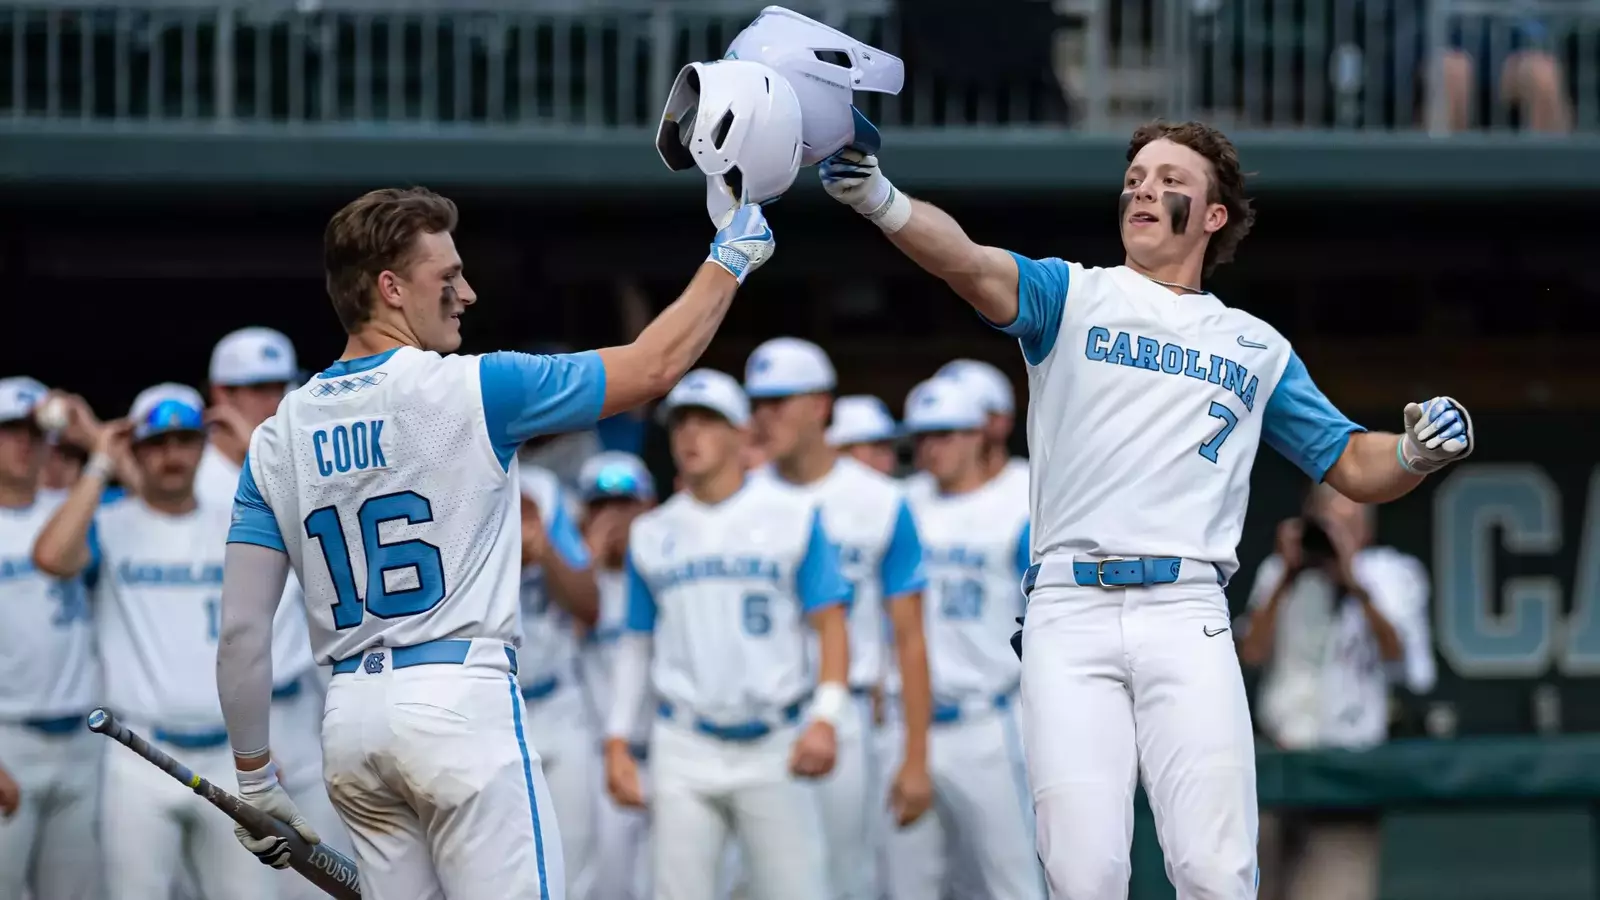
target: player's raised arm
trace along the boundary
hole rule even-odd
[[[97,567],[99,556],[98,543],[94,527],[95,512],[102,503],[109,477],[117,466],[117,460],[128,456],[131,422],[120,420],[100,427],[91,457],[65,499],[41,530],[34,543],[31,559],[38,570],[56,578],[70,578]]]

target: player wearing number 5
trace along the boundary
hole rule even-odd
[[[224,549],[216,537],[228,528],[229,507],[196,499],[194,483],[205,441],[201,396],[190,387],[163,383],[138,394],[127,420],[102,426],[85,471],[36,540],[33,559],[40,570],[64,578],[82,573],[94,582],[95,629],[105,677],[104,706],[202,777],[231,788],[234,779],[215,678]],[[110,900],[168,900],[180,866],[188,867],[204,900],[272,896],[269,874],[235,846],[232,823],[197,796],[175,788],[166,774],[106,741],[100,827]],[[138,475],[137,493],[101,506],[107,474],[130,453]]]
[[[324,771],[331,799],[352,836],[367,900],[448,896],[456,900],[560,899],[566,896],[560,839],[519,687],[521,521],[516,450],[536,434],[576,430],[665,393],[706,347],[742,279],[770,256],[774,241],[758,207],[744,207],[717,235],[710,255],[682,295],[629,345],[570,355],[449,355],[460,345],[460,318],[477,302],[452,239],[458,212],[450,200],[421,188],[370,192],[337,212],[324,232],[327,291],[348,337],[344,356],[284,399],[276,415],[255,430],[241,475],[227,551],[218,682],[245,801],[315,837],[277,780],[269,742],[272,614],[291,565],[304,588],[313,655],[333,670],[323,722]],[[271,843],[240,837],[268,863],[281,863]]]
[[[697,369],[675,387],[661,407],[668,420],[670,444],[685,489],[632,523],[627,556],[628,606],[625,635],[619,643],[612,711],[608,718],[606,756],[608,789],[621,805],[643,805],[639,776],[629,745],[647,682],[661,702],[650,742],[653,879],[658,900],[713,900],[729,837],[737,838],[754,892],[766,900],[818,900],[829,895],[822,827],[815,793],[802,779],[824,776],[832,769],[836,751],[835,727],[850,706],[846,598],[849,590],[813,499],[770,478],[746,478],[741,459],[750,407],[737,382],[723,373]],[[808,622],[818,635],[818,673],[810,670]]]

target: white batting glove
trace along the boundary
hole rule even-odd
[[[1397,450],[1401,467],[1414,474],[1427,474],[1468,456],[1475,447],[1475,437],[1470,417],[1464,406],[1451,397],[1436,397],[1421,404],[1411,403],[1404,408],[1405,429]]]
[[[833,198],[850,207],[887,232],[893,233],[903,227],[910,214],[910,202],[882,173],[876,156],[853,148],[844,148],[818,165],[819,176],[825,189]]]
[[[248,771],[237,771],[241,800],[290,826],[308,843],[318,843],[321,839],[294,804],[278,779],[276,763],[269,763],[264,768]],[[241,826],[235,826],[236,837],[242,845],[264,863],[274,868],[283,869],[289,866],[288,842],[279,836],[256,838]]]
[[[734,212],[730,220],[716,233],[707,261],[721,266],[743,284],[747,276],[771,258],[775,251],[775,237],[759,205],[747,204]]]

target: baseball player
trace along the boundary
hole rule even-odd
[[[839,724],[839,752],[832,773],[818,784],[828,844],[829,871],[838,900],[872,900],[880,894],[878,871],[881,813],[885,803],[876,773],[873,696],[882,686],[885,613],[893,632],[902,687],[905,744],[901,767],[891,783],[888,801],[901,825],[909,824],[926,810],[932,798],[927,771],[926,738],[929,704],[926,649],[923,640],[921,548],[913,518],[900,488],[892,479],[840,454],[825,439],[836,375],[828,356],[817,344],[782,336],[758,345],[746,362],[744,390],[751,399],[755,440],[772,459],[771,474],[812,499],[821,508],[824,529],[840,546],[841,568],[852,589],[850,690],[856,700]]]
[[[584,504],[583,529],[594,566],[599,595],[599,618],[584,643],[578,659],[595,721],[603,722],[609,717],[616,652],[626,621],[626,581],[624,568],[629,531],[635,518],[655,505],[656,493],[653,478],[639,456],[608,450],[592,457],[579,470],[579,491]],[[641,810],[622,807],[605,792],[598,809],[595,830],[595,854],[603,864],[596,866],[592,896],[598,900],[645,900],[649,895],[648,818]],[[641,713],[629,742],[632,755],[642,763],[648,759],[649,717]],[[654,706],[647,695],[640,712],[653,712]]]
[[[102,746],[82,724],[96,697],[97,672],[86,587],[82,577],[54,578],[36,568],[31,557],[35,537],[65,499],[65,494],[40,488],[41,471],[48,448],[34,413],[46,396],[45,386],[29,377],[0,378],[0,599],[4,626],[0,628],[0,763],[10,774],[0,774],[0,898],[21,898],[27,889],[36,897],[90,900],[101,895],[102,858],[95,823]]]
[[[923,539],[927,579],[926,626],[934,703],[928,747],[941,844],[952,848],[949,876],[958,896],[980,896],[997,900],[1044,900],[1044,881],[1035,855],[1032,798],[1028,791],[1016,711],[1020,666],[1007,641],[1025,600],[1017,584],[1029,564],[1028,502],[988,465],[985,404],[969,386],[951,378],[934,378],[905,410],[905,427],[914,437],[917,463],[934,481],[935,489],[910,501]],[[937,897],[941,880],[895,886],[895,897]],[[939,856],[944,846],[926,846],[921,835],[907,835],[919,852]],[[922,870],[938,875],[940,867],[923,865]],[[907,855],[891,844],[891,857]]]
[[[530,465],[520,465],[523,576],[521,580],[523,640],[519,657],[518,679],[527,710],[526,731],[539,749],[561,833],[569,899],[584,900],[591,896],[595,863],[595,788],[601,777],[596,753],[597,729],[580,685],[577,661],[579,630],[588,630],[598,617],[598,593],[587,550],[568,509],[565,493],[554,471]]]
[[[1004,476],[1016,480],[1027,490],[1028,460],[1010,455],[1009,443],[1015,420],[1015,395],[1011,381],[998,367],[984,361],[969,359],[957,359],[946,363],[935,373],[935,377],[949,377],[962,382],[979,397],[986,413],[986,421],[983,429],[985,469],[991,478]]]
[[[845,602],[849,590],[813,499],[770,478],[747,478],[739,459],[750,409],[736,381],[723,373],[702,369],[689,373],[664,400],[671,450],[686,488],[635,521],[629,537],[627,634],[620,643],[606,749],[607,784],[617,803],[642,806],[638,767],[629,746],[647,683],[661,700],[651,737],[653,879],[657,900],[711,900],[716,896],[729,837],[737,839],[753,890],[764,900],[812,900],[829,895],[823,833],[815,792],[805,780],[825,776],[834,765],[840,723],[849,712],[849,641]],[[818,669],[810,669],[807,622],[818,636]]]
[[[874,395],[847,395],[834,399],[831,419],[825,436],[828,446],[866,466],[885,475],[894,475],[898,465],[898,455],[895,444],[899,429],[884,402]]]
[[[88,577],[95,581],[96,636],[105,672],[104,705],[170,755],[215,784],[232,786],[228,741],[214,687],[224,549],[216,537],[228,528],[229,507],[198,500],[193,486],[204,443],[203,400],[192,387],[162,383],[139,393],[126,420],[103,426],[83,475],[41,530],[32,554],[39,570],[59,578]],[[232,823],[203,800],[171,783],[168,775],[108,740],[104,745],[104,798],[100,811],[107,894],[113,900],[168,900],[183,866],[203,900],[273,896],[272,879],[234,844]],[[137,490],[103,507],[100,500],[114,455],[130,453],[138,473]]]
[[[228,333],[214,347],[209,368],[210,405],[206,412],[209,438],[197,474],[196,490],[202,500],[231,507],[252,432],[273,414],[291,386],[301,381],[294,346],[287,336],[270,328],[250,327]],[[313,664],[301,585],[291,576],[273,618],[273,662],[272,723],[276,761],[290,795],[321,838],[345,853],[350,849],[348,835],[333,808],[322,779],[321,721],[324,702],[324,676]],[[294,872],[285,872],[277,880],[280,900],[317,900],[323,892]]]
[[[1257,446],[1263,438],[1315,479],[1358,501],[1385,502],[1410,492],[1424,476],[1472,452],[1474,437],[1465,408],[1447,396],[1405,406],[1403,435],[1366,432],[1330,405],[1282,334],[1251,315],[1227,307],[1200,286],[1202,275],[1230,259],[1252,222],[1236,151],[1225,136],[1202,122],[1141,126],[1130,143],[1119,209],[1125,264],[1104,270],[1053,259],[1037,260],[973,242],[945,212],[895,190],[872,157],[847,149],[820,167],[827,191],[874,222],[912,261],[943,280],[993,326],[1018,339],[1029,372],[1032,545],[1029,611],[1021,638],[1023,730],[1038,825],[1038,847],[1053,895],[1070,900],[1127,896],[1134,788],[1142,770],[1171,877],[1180,896],[1247,898],[1256,891],[1256,806],[1252,734],[1237,656],[1223,632],[1229,625],[1222,587],[1238,566],[1235,555]]]
[[[516,677],[521,630],[517,593],[521,562],[517,449],[535,434],[579,428],[663,394],[707,346],[742,280],[772,256],[774,238],[758,207],[742,207],[716,236],[709,257],[678,299],[629,345],[573,355],[448,355],[460,345],[460,318],[476,301],[451,238],[458,216],[452,201],[424,189],[371,191],[335,214],[324,235],[329,297],[349,337],[343,357],[286,397],[275,416],[256,429],[240,480],[227,554],[218,680],[243,798],[314,840],[318,835],[279,784],[270,744],[271,619],[291,566],[303,586],[314,657],[333,669],[323,721],[324,774],[332,801],[351,835],[368,900],[445,895],[466,900],[565,897],[561,846],[538,755],[527,739],[526,714]],[[288,865],[280,841],[238,837],[268,865]]]

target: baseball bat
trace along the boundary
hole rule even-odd
[[[195,793],[222,811],[256,837],[277,836],[288,842],[290,867],[336,900],[358,900],[361,896],[357,866],[352,860],[325,844],[309,844],[286,824],[253,807],[207,781],[117,721],[109,711],[96,708],[88,718],[88,729],[117,741],[188,787]]]

